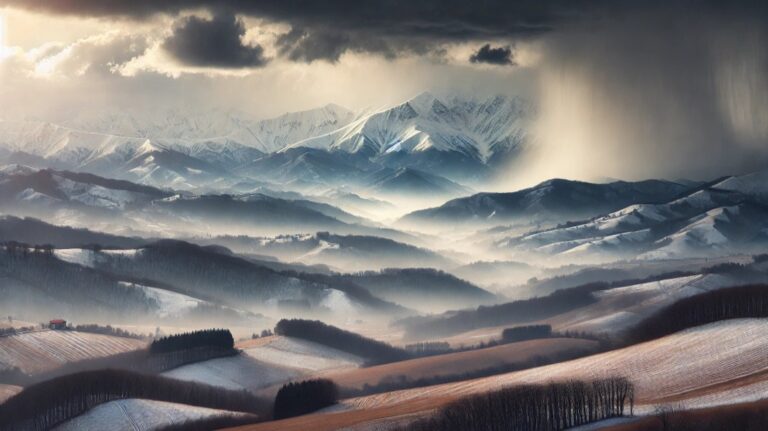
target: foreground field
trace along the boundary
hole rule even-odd
[[[750,401],[764,397],[768,390],[768,319],[738,319],[698,327],[649,342],[575,360],[527,370],[460,382],[379,394],[346,400],[332,412],[241,428],[253,430],[298,430],[311,424],[314,431],[344,427],[351,429],[370,429],[413,416],[423,415],[455,399],[512,385],[572,379],[592,379],[610,376],[626,376],[635,383],[637,394],[637,413],[649,413],[660,403],[688,408],[703,407]],[[326,428],[326,423],[334,425]]]
[[[56,431],[98,431],[106,429],[115,430],[140,431],[147,431],[174,424],[184,423],[186,421],[195,420],[226,415],[239,415],[239,413],[225,411],[165,402],[136,399],[126,399],[113,401],[99,405],[82,415],[68,421],[55,428]]]
[[[366,385],[374,385],[384,380],[396,380],[403,379],[414,380],[438,376],[457,375],[485,369],[504,366],[529,361],[538,356],[552,356],[575,350],[589,351],[597,347],[597,343],[589,340],[566,338],[554,338],[550,339],[533,340],[502,345],[488,348],[421,358],[370,367],[330,373],[325,376],[335,381],[341,387],[359,389]]]
[[[27,374],[34,374],[50,370],[69,362],[108,356],[145,347],[145,341],[135,339],[74,331],[64,331],[45,330],[0,337],[0,368],[17,367]]]
[[[0,384],[0,404],[4,402],[4,401],[22,390],[22,387],[13,385]]]

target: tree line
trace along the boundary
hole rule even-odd
[[[142,374],[123,370],[101,370],[76,373],[63,376],[29,386],[0,405],[0,429],[25,431],[47,430],[60,423],[81,414],[99,404],[120,399],[137,398],[178,403],[209,408],[251,413],[266,417],[269,413],[270,403],[254,396],[246,391],[234,391],[197,383],[181,381],[159,376]]]
[[[502,332],[502,341],[509,343],[536,339],[547,338],[551,337],[553,334],[551,325],[529,325],[527,326],[520,326],[505,328]]]
[[[293,382],[283,385],[276,395],[274,402],[273,418],[277,420],[302,415],[330,406],[337,403],[339,398],[339,391],[336,385],[333,381],[326,379],[313,379],[299,382]]]
[[[768,317],[768,285],[761,284],[719,289],[682,299],[660,310],[642,321],[627,331],[624,337],[627,343],[635,343],[659,338],[689,328],[728,319],[745,318],[757,318]]]
[[[509,363],[452,374],[440,374],[428,377],[413,379],[405,375],[392,375],[384,377],[377,383],[372,385],[367,383],[361,388],[354,388],[342,387],[341,391],[343,398],[350,398],[405,389],[431,386],[446,383],[463,381],[524,370],[574,359],[601,352],[601,348],[584,348],[575,348],[560,352],[543,355],[537,355],[525,360]]]
[[[234,339],[230,331],[226,329],[208,329],[191,332],[171,335],[154,340],[148,347],[148,354],[144,366],[144,371],[160,372],[186,364],[224,356],[236,355],[237,351],[234,347]]]
[[[356,355],[366,359],[368,365],[380,364],[405,360],[413,357],[404,350],[370,338],[326,324],[320,321],[314,321],[298,319],[283,319],[278,322],[275,328],[275,334],[304,339]]]
[[[432,417],[415,422],[401,429],[401,431],[548,431],[560,430],[609,418],[623,416],[627,410],[632,414],[634,403],[634,386],[626,378],[616,377],[591,381],[573,381],[540,385],[525,385],[512,387],[493,392],[463,398],[442,408]]]
[[[167,336],[154,340],[150,345],[149,349],[152,354],[163,353],[205,347],[218,348],[224,350],[230,350],[234,348],[234,340],[231,332],[227,329],[207,329]]]

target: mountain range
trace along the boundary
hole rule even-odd
[[[535,112],[530,103],[518,97],[496,96],[486,99],[467,99],[454,96],[443,99],[424,93],[401,104],[378,111],[358,114],[336,105],[287,114],[268,120],[254,120],[245,114],[232,111],[135,113],[113,111],[94,117],[77,117],[62,123],[35,121],[0,121],[0,163],[83,172],[127,180],[162,188],[168,187],[184,190],[228,191],[235,186],[245,189],[265,186],[280,190],[325,192],[339,186],[361,191],[374,191],[382,186],[381,181],[389,177],[397,178],[384,186],[397,192],[454,197],[466,193],[465,187],[451,183],[476,183],[490,177],[499,165],[523,151],[527,143],[528,125]]]

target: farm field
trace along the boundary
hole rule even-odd
[[[4,401],[22,390],[22,387],[13,385],[0,384],[0,403],[4,402]]]
[[[479,370],[527,361],[537,356],[553,355],[577,349],[590,350],[597,347],[597,342],[588,340],[567,338],[553,338],[549,339],[532,340],[507,344],[476,350],[438,355],[364,368],[329,373],[324,376],[335,381],[339,386],[360,389],[366,384],[374,385],[385,379],[396,380],[402,376],[412,380],[437,376],[461,374]]]
[[[613,351],[565,362],[517,372],[459,382],[391,392],[350,399],[311,421],[312,415],[285,421],[240,428],[252,430],[299,430],[302,425],[331,423],[351,429],[371,429],[375,423],[401,420],[403,415],[425,414],[457,398],[502,388],[510,385],[572,379],[592,379],[618,375],[627,377],[634,382],[636,389],[636,413],[651,413],[656,405],[665,404],[688,408],[698,408],[758,400],[768,393],[768,319],[736,319],[690,329],[656,340]],[[322,424],[316,429],[326,429]]]
[[[257,360],[244,353],[233,356],[213,359],[179,367],[161,374],[179,380],[198,382],[227,389],[255,391],[271,385],[285,382],[302,375],[301,371]]]
[[[244,354],[264,363],[300,370],[306,373],[358,367],[364,362],[362,358],[342,351],[309,341],[290,337],[276,336],[253,341],[258,341],[251,344],[239,344],[238,347],[242,349]]]
[[[58,426],[53,430],[60,431],[100,431],[104,429],[134,431],[147,431],[174,424],[182,423],[186,421],[226,415],[237,415],[242,414],[221,410],[211,409],[172,403],[139,399],[114,400],[97,406],[85,413]]]
[[[69,362],[107,356],[142,348],[146,346],[146,341],[128,338],[74,331],[43,330],[26,333],[0,337],[0,367],[6,368],[17,367],[27,374],[34,374],[50,370]]]
[[[728,276],[717,274],[699,274],[631,285],[602,291],[595,292],[594,296],[598,299],[597,303],[560,315],[548,320],[555,330],[563,331],[608,332],[617,332],[628,328],[654,312],[680,299],[709,291],[740,284]]]

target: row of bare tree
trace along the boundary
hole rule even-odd
[[[634,401],[634,388],[630,381],[624,378],[617,377],[586,382],[573,381],[543,385],[525,385],[512,387],[489,393],[467,397],[445,407],[432,417],[413,423],[402,431],[506,431],[510,430],[523,431],[549,431],[560,430],[613,417],[623,416],[627,410],[632,414]]]

